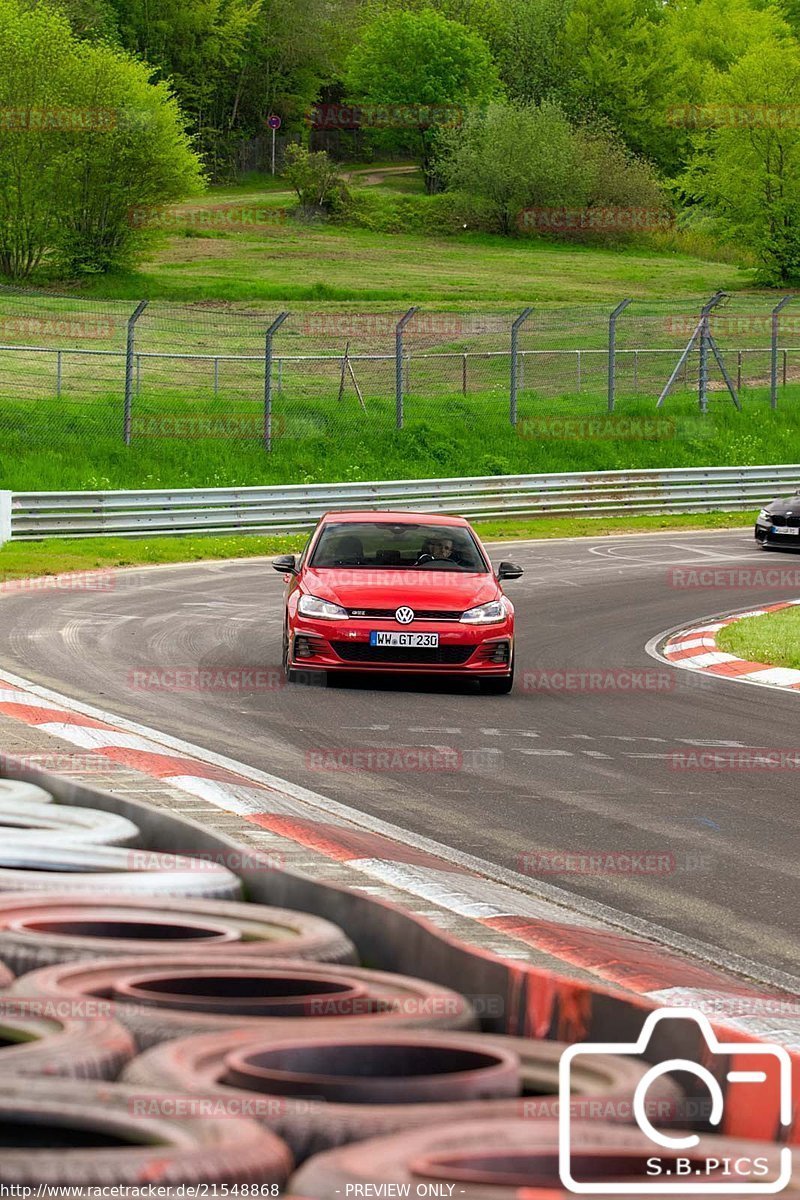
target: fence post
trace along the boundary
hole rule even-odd
[[[404,423],[404,382],[403,369],[404,365],[403,350],[403,336],[405,328],[418,310],[418,306],[414,306],[397,322],[395,334],[395,388],[396,410],[396,427],[402,430]]]
[[[467,355],[465,352],[462,356],[462,395],[466,397],[468,389],[468,378],[467,374],[468,370],[468,362]]]
[[[704,415],[708,410],[708,353],[710,342],[710,315],[713,309],[726,298],[726,293],[718,290],[701,309],[701,321],[699,351],[700,359],[699,364],[698,395],[699,411]]]
[[[7,490],[2,490],[0,493],[0,546],[11,540],[12,532],[11,521],[12,503],[12,492]]]
[[[511,328],[511,353],[510,376],[510,423],[514,428],[517,424],[518,362],[518,336],[520,328],[533,312],[533,307],[526,307],[517,317],[514,321]]]
[[[272,380],[273,336],[290,315],[289,311],[282,311],[275,319],[266,331],[265,336],[264,396],[264,437],[265,449],[269,452],[272,448]]]
[[[127,322],[126,363],[123,432],[124,443],[130,446],[131,438],[131,421],[134,372],[135,330],[136,324],[148,305],[148,300],[142,300]]]
[[[56,371],[56,395],[60,400],[62,388],[62,352],[59,348],[57,352]]]
[[[770,405],[773,410],[777,409],[778,371],[778,347],[780,312],[794,297],[787,294],[773,309],[771,315],[771,376]]]
[[[632,299],[628,298],[620,302],[611,313],[609,317],[608,348],[608,413],[614,412],[615,400],[616,343],[616,330],[617,320],[621,313],[632,303]]]

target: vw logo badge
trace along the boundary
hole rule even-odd
[[[410,624],[414,619],[415,615],[413,609],[406,607],[401,607],[396,610],[395,616],[398,623],[405,625]]]

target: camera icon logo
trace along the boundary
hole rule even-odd
[[[788,1131],[792,1122],[791,1059],[784,1047],[771,1044],[720,1043],[706,1015],[688,1008],[664,1008],[649,1014],[635,1043],[580,1043],[566,1049],[559,1063],[559,1173],[562,1184],[571,1193],[587,1195],[708,1195],[710,1184],[715,1195],[777,1194],[787,1187],[792,1177],[792,1150],[765,1142],[765,1157],[725,1160],[725,1170],[720,1172],[721,1160],[684,1156],[701,1142],[697,1134],[655,1128],[647,1111],[647,1091],[654,1081],[669,1072],[688,1072],[700,1079],[710,1093],[711,1105],[708,1121],[714,1126],[721,1124],[725,1103],[722,1086],[707,1067],[688,1059],[675,1058],[653,1065],[640,1080],[633,1097],[633,1114],[638,1128],[653,1145],[653,1155],[646,1160],[646,1178],[631,1182],[575,1179],[571,1139],[571,1077],[575,1060],[601,1055],[642,1056],[658,1023],[676,1019],[695,1021],[711,1054],[728,1056],[738,1065],[724,1076],[730,1086],[763,1084],[779,1101],[779,1124]],[[743,1056],[756,1057],[751,1070],[739,1069]],[[771,1071],[764,1070],[765,1060],[770,1060]]]

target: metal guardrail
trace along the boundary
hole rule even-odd
[[[458,514],[474,519],[542,516],[667,513],[746,510],[800,488],[800,465],[779,466],[686,468],[372,482],[235,488],[144,491],[0,493],[0,542],[57,537],[176,535],[187,533],[278,533],[308,530],[323,513],[336,508],[420,510],[433,513]]]

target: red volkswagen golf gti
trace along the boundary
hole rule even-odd
[[[298,563],[293,555],[274,559],[274,568],[286,576],[287,588],[283,643],[283,664],[288,680],[296,679],[299,671],[419,672],[475,678],[483,691],[497,694],[511,691],[514,674],[514,608],[503,592],[501,581],[520,577],[522,568],[502,561],[495,572],[478,537],[464,518],[406,512],[331,512],[322,517]]]

